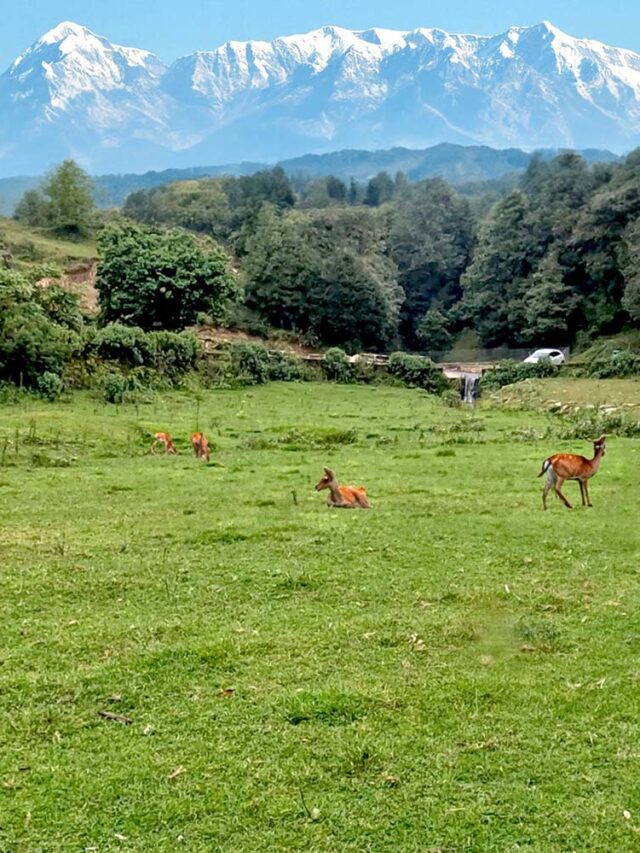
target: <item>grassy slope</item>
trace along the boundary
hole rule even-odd
[[[418,392],[401,389],[274,385],[258,389],[209,393],[200,404],[200,424],[217,443],[216,465],[196,465],[184,442],[196,423],[195,402],[173,395],[146,407],[105,408],[79,396],[73,405],[32,404],[0,410],[0,496],[4,510],[0,532],[0,744],[0,849],[10,851],[129,850],[253,851],[500,851],[637,850],[640,836],[638,519],[640,507],[639,443],[614,439],[591,491],[596,509],[566,512],[557,501],[545,515],[540,508],[539,462],[557,446],[520,438],[547,423],[540,414],[481,411],[475,416],[442,408]],[[369,486],[374,512],[331,512],[311,487],[329,461],[344,480]],[[356,429],[358,443],[329,450],[263,447],[294,425]],[[183,456],[149,458],[139,426],[168,429],[182,439]],[[101,719],[101,708],[129,716],[131,726]],[[46,467],[74,457],[70,467]]]
[[[517,401],[533,408],[554,401],[571,404],[600,406],[605,405],[624,406],[630,408],[640,407],[640,377],[633,378],[600,380],[584,378],[575,378],[568,376],[561,376],[556,378],[544,379],[533,379],[500,389],[490,396],[499,401]]]
[[[52,261],[65,266],[74,262],[92,259],[96,256],[96,248],[95,241],[90,240],[80,241],[71,241],[58,239],[45,229],[30,228],[9,218],[0,217],[0,243],[4,242],[9,245],[15,256],[16,263],[20,264],[26,246],[33,245],[42,260]]]

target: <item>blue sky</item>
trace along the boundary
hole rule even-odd
[[[406,29],[422,26],[437,26],[451,31],[490,34],[502,31],[512,24],[530,24],[546,19],[572,35],[596,38],[612,44],[640,51],[640,0],[468,0],[350,0],[153,0],[6,0],[0,0],[0,69],[4,70],[16,56],[48,29],[63,20],[74,20],[118,43],[150,49],[166,62],[196,50],[210,49],[229,39],[272,38],[276,36],[304,31],[329,23],[354,28],[377,26]]]

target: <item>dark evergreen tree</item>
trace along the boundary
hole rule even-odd
[[[363,204],[374,207],[382,204],[392,199],[394,195],[395,185],[388,173],[383,171],[379,173],[368,182],[363,201]]]
[[[540,248],[532,238],[527,219],[528,206],[522,192],[514,191],[496,204],[488,220],[483,223],[479,231],[478,240],[472,262],[462,277],[465,302],[481,340],[486,347],[519,343],[518,314],[511,313],[524,288],[524,283],[533,270],[539,258]]]
[[[461,298],[460,278],[470,260],[473,225],[468,203],[457,196],[445,182],[439,179],[422,182],[408,189],[403,197],[397,202],[392,219],[390,242],[392,253],[400,272],[400,281],[405,294],[401,330],[405,341],[412,347],[421,348],[425,343],[417,333],[417,327],[432,304],[436,302],[446,310]]]

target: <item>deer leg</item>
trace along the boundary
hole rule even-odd
[[[580,489],[582,506],[586,506],[585,489],[585,484],[582,480],[578,480]]]
[[[550,468],[548,474],[546,482],[544,487],[543,494],[543,509],[546,510],[547,508],[547,496],[549,492],[554,485],[556,480],[556,475],[552,468]]]
[[[152,444],[150,448],[150,452],[152,455],[156,455],[156,451],[155,449],[158,443],[158,442],[156,439]]]
[[[562,486],[566,479],[562,477],[558,477],[555,484],[555,491],[557,495],[563,502],[568,509],[573,509],[572,505],[565,496],[562,492]]]
[[[588,484],[586,480],[585,480],[583,486],[584,484],[584,490],[586,497],[586,506],[589,507],[593,507],[592,503],[591,503],[589,494],[588,489]]]

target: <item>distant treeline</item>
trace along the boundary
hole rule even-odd
[[[100,208],[120,207],[128,195],[141,189],[149,189],[173,182],[209,177],[249,175],[274,165],[282,167],[286,174],[295,179],[305,181],[333,175],[347,181],[352,177],[361,182],[382,171],[392,174],[403,172],[411,182],[433,177],[440,177],[457,186],[465,186],[465,191],[476,195],[493,182],[509,181],[527,168],[533,154],[515,148],[503,149],[480,146],[443,143],[423,149],[393,148],[373,151],[349,149],[321,154],[310,154],[273,164],[245,162],[213,166],[168,169],[143,173],[107,174],[92,176],[95,204]],[[39,188],[44,180],[40,176],[0,178],[0,215],[12,215],[17,203],[25,191]],[[616,161],[616,155],[606,150],[587,149],[579,152],[588,163]],[[563,152],[547,149],[539,153],[546,161]]]

